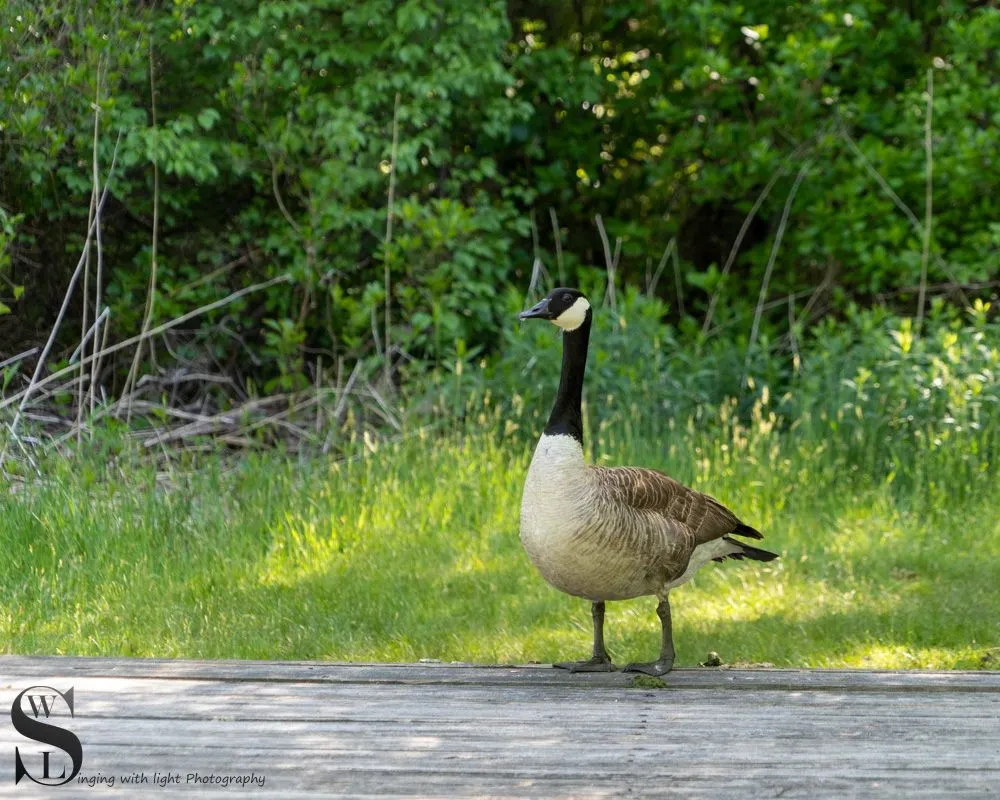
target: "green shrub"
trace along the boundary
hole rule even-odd
[[[157,322],[173,317],[262,278],[288,272],[294,281],[200,317],[182,356],[204,352],[259,385],[301,386],[316,355],[379,360],[384,339],[385,273],[390,273],[393,359],[447,363],[470,352],[498,349],[506,291],[523,291],[536,260],[553,278],[586,285],[605,258],[593,217],[599,213],[622,246],[617,273],[622,285],[643,286],[669,240],[678,242],[679,270],[660,277],[661,313],[684,331],[702,324],[710,295],[721,297],[715,316],[727,336],[754,307],[772,251],[775,259],[764,299],[810,296],[806,328],[821,314],[886,301],[911,314],[922,267],[927,71],[933,71],[934,211],[928,262],[928,281],[966,306],[1000,273],[1000,208],[997,196],[1000,12],[989,4],[835,4],[829,0],[793,7],[768,1],[747,7],[715,1],[552,4],[319,0],[141,5],[105,0],[87,9],[66,0],[14,1],[0,8],[0,204],[5,216],[2,276],[25,292],[1,299],[14,312],[0,330],[0,350],[29,346],[51,324],[86,230],[92,180],[93,104],[100,106],[99,173],[105,174],[122,131],[102,227],[114,336],[132,335],[140,326],[149,277],[154,199],[159,203]],[[786,308],[766,308],[760,335],[771,342],[787,334]],[[723,265],[756,198],[762,202],[727,276]],[[777,249],[778,225],[796,179],[801,180]],[[392,241],[387,240],[389,173],[395,178]],[[73,347],[77,326],[66,325],[63,344]],[[153,163],[160,173],[159,194],[153,192]]]
[[[708,292],[722,289],[730,311],[740,314],[757,296],[782,212],[798,170],[806,169],[772,273],[772,298],[817,287],[825,278],[844,291],[829,298],[842,311],[851,299],[909,287],[911,298],[920,276],[926,160],[924,150],[927,69],[934,71],[934,214],[929,275],[931,282],[973,282],[997,277],[1000,261],[995,184],[1000,86],[994,54],[1000,46],[1000,11],[956,2],[934,5],[808,3],[792,6],[764,1],[748,6],[701,0],[691,3],[583,3],[575,16],[566,9],[537,12],[526,7],[512,49],[516,72],[536,111],[529,123],[537,204],[556,208],[571,240],[590,263],[604,263],[592,215],[602,213],[611,233],[624,239],[619,275],[639,284],[672,237],[678,240],[686,278],[687,310],[703,311]],[[720,273],[747,213],[774,175],[779,178],[762,205],[728,280]],[[877,170],[916,219],[908,218],[879,186],[870,169]],[[663,280],[660,292],[678,302],[671,280]]]

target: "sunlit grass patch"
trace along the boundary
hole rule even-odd
[[[141,470],[83,483],[71,469],[1,499],[0,534],[0,639],[6,652],[187,657],[414,661],[421,658],[498,663],[546,662],[584,657],[590,649],[590,605],[548,587],[529,564],[518,538],[520,494],[532,444],[524,435],[508,432],[495,415],[463,433],[374,445],[348,461],[298,460],[274,454],[249,460],[228,471],[209,465],[164,487]],[[695,666],[714,650],[725,663],[815,667],[1000,668],[1000,625],[995,566],[1000,555],[1000,507],[993,501],[1000,483],[988,469],[970,486],[966,474],[941,469],[957,457],[944,448],[921,452],[909,484],[850,468],[828,441],[805,430],[781,434],[769,426],[763,404],[746,426],[731,415],[720,428],[664,424],[647,432],[615,422],[604,425],[591,450],[615,463],[639,463],[661,468],[714,494],[766,533],[765,546],[783,555],[776,562],[712,564],[672,595],[679,666]],[[609,604],[606,629],[609,649],[619,663],[654,657],[660,642],[653,598]],[[967,497],[959,507],[939,500],[958,479]]]

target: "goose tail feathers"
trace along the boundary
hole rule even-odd
[[[734,535],[757,540],[763,539],[763,535],[759,531],[752,527],[741,522],[737,522],[736,529],[732,531],[732,535]]]
[[[748,544],[731,539],[727,536],[722,538],[732,546],[732,551],[721,557],[714,558],[717,561],[722,561],[728,558],[739,560],[745,559],[763,562],[769,562],[779,557],[778,554],[758,548],[752,546]]]

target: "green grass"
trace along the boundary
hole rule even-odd
[[[144,468],[97,471],[62,461],[42,480],[0,499],[0,652],[79,655],[409,661],[424,658],[481,662],[546,662],[583,656],[589,651],[589,603],[559,594],[535,573],[517,540],[520,492],[532,445],[512,423],[433,439],[415,434],[346,462],[296,460],[275,454],[243,462],[228,472],[210,465],[161,487]],[[824,439],[804,427],[779,436],[759,411],[748,430],[726,420],[709,428],[655,426],[641,434],[621,420],[597,427],[588,441],[612,463],[638,463],[660,468],[720,498],[767,535],[764,545],[783,556],[771,564],[729,563],[707,566],[695,581],[672,594],[679,666],[693,666],[716,650],[725,662],[785,666],[899,668],[999,668],[1000,660],[1000,479],[984,465],[971,466],[962,441],[914,452],[911,467],[887,479],[850,466]],[[660,638],[652,598],[610,604],[606,626],[609,649],[618,662],[653,658]]]

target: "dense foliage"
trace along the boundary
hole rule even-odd
[[[514,314],[554,283],[580,285],[597,306],[583,416],[589,458],[656,467],[718,496],[763,530],[782,560],[699,576],[677,625],[685,664],[712,648],[729,660],[824,666],[997,667],[995,607],[1000,383],[1000,192],[1000,9],[984,0],[820,0],[797,4],[711,0],[485,0],[170,0],[7,0],[0,4],[0,476],[19,488],[0,494],[0,651],[210,657],[523,661],[566,656],[583,636],[565,618],[585,606],[543,587],[515,537],[523,475],[558,378],[559,337],[551,325],[517,325]],[[613,648],[652,649],[655,635],[641,601],[621,607]],[[67,367],[84,331],[105,308],[110,320],[90,342],[120,348],[87,371]],[[140,330],[184,318],[140,353],[138,392],[124,388]],[[52,351],[41,351],[75,279],[76,283]],[[222,465],[226,447],[267,452]],[[16,412],[33,372],[47,382]]]
[[[0,15],[0,356],[38,344],[49,330],[86,236],[95,169],[110,193],[101,220],[106,303],[111,305],[112,339],[133,335],[141,326],[152,262],[158,263],[154,322],[166,320],[262,279],[288,272],[292,280],[198,318],[157,362],[208,353],[223,371],[271,388],[301,387],[316,356],[380,359],[384,350],[387,276],[391,314],[390,354],[395,363],[450,362],[497,346],[508,286],[524,292],[536,264],[543,280],[581,283],[602,294],[606,262],[618,249],[617,284],[647,287],[671,241],[677,246],[655,285],[659,314],[691,334],[707,317],[744,346],[757,299],[764,301],[763,339],[793,357],[788,329],[879,300],[913,313],[924,260],[932,289],[967,305],[1000,275],[1000,63],[1000,10],[979,2],[724,3],[719,0],[473,4],[459,0],[296,0],[148,3],[11,0]],[[928,109],[932,98],[933,217],[924,242]],[[65,357],[79,338],[79,326],[64,333]],[[594,220],[599,214],[608,230],[607,256]],[[125,359],[107,363],[108,376],[122,375]],[[760,206],[741,238],[741,228],[758,199]]]

